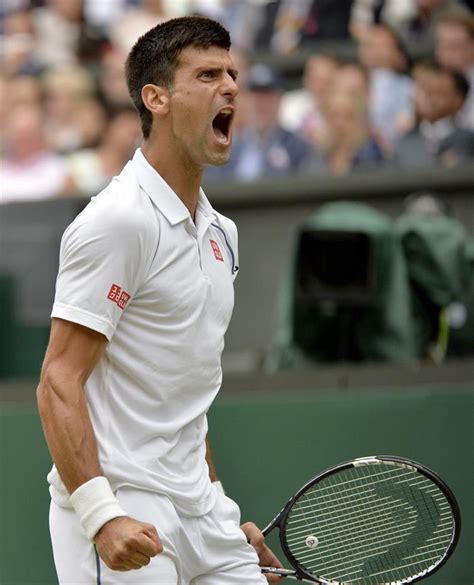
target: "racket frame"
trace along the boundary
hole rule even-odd
[[[327,469],[311,479],[305,484],[291,497],[283,508],[262,531],[266,537],[275,527],[279,528],[280,545],[287,559],[294,568],[293,574],[294,578],[304,581],[318,583],[322,585],[339,585],[338,582],[329,581],[321,577],[316,577],[302,568],[289,549],[284,537],[284,527],[289,514],[296,500],[316,483],[337,472],[359,466],[375,464],[388,464],[392,463],[414,469],[432,481],[442,492],[448,501],[452,511],[454,520],[454,530],[452,539],[442,558],[435,566],[426,570],[419,575],[400,581],[400,584],[405,584],[413,583],[429,575],[433,574],[441,568],[450,557],[458,542],[461,530],[461,516],[459,506],[453,493],[449,487],[437,474],[427,467],[417,462],[403,457],[387,455],[362,457],[342,463]]]

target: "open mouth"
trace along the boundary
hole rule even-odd
[[[215,136],[220,143],[226,144],[229,142],[230,136],[231,125],[233,117],[233,109],[229,108],[225,108],[219,112],[213,120],[212,124]]]

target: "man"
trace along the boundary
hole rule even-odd
[[[256,526],[248,523],[239,528],[239,509],[219,488],[207,442],[207,412],[221,384],[220,354],[233,303],[233,280],[237,271],[237,235],[234,223],[214,211],[200,188],[204,165],[222,165],[229,159],[237,89],[235,68],[229,55],[230,40],[227,31],[214,21],[201,18],[180,18],[160,24],[138,40],[127,59],[126,72],[129,91],[140,115],[144,143],[119,176],[70,225],[63,236],[51,335],[38,390],[39,407],[47,440],[55,464],[49,476],[51,496],[50,525],[54,556],[60,584],[246,585],[267,583],[257,564],[279,565]]]
[[[233,151],[228,166],[216,169],[209,169],[205,179],[214,180],[229,176],[236,180],[245,182],[267,177],[277,177],[308,174],[313,168],[315,159],[312,146],[307,141],[296,134],[282,128],[278,122],[278,117],[282,96],[282,82],[274,70],[263,64],[256,64],[249,70],[247,85],[248,93],[248,117],[246,125],[239,129],[235,137]]]
[[[408,74],[409,60],[405,50],[397,34],[386,25],[380,24],[370,28],[360,40],[358,51],[360,61],[369,73],[371,121],[378,138],[384,148],[385,153],[390,155],[412,118],[412,82]]]
[[[474,132],[460,126],[457,116],[463,107],[470,86],[464,76],[457,72],[443,67],[435,63],[419,64],[415,70],[415,100],[418,125],[402,137],[395,153],[395,160],[400,166],[405,167],[429,166],[439,164],[446,166],[451,166],[474,157]]]
[[[470,85],[470,91],[458,118],[462,126],[474,130],[474,15],[454,12],[446,14],[438,23],[436,30],[436,57],[443,66],[458,72],[466,77]]]

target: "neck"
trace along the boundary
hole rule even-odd
[[[199,197],[199,193],[203,174],[203,168],[196,166],[188,157],[180,156],[173,148],[167,148],[165,143],[151,138],[144,141],[142,148],[142,152],[149,163],[159,174],[181,200],[188,209],[192,218],[194,219]]]

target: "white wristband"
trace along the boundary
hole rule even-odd
[[[79,517],[80,523],[87,537],[92,541],[96,534],[105,523],[116,517],[123,516],[127,516],[127,514],[122,508],[113,493],[110,485],[107,479],[103,476],[98,476],[84,483],[71,494],[70,501],[76,513]]]
[[[221,482],[219,481],[214,481],[213,484],[219,492],[225,495],[225,491]]]

